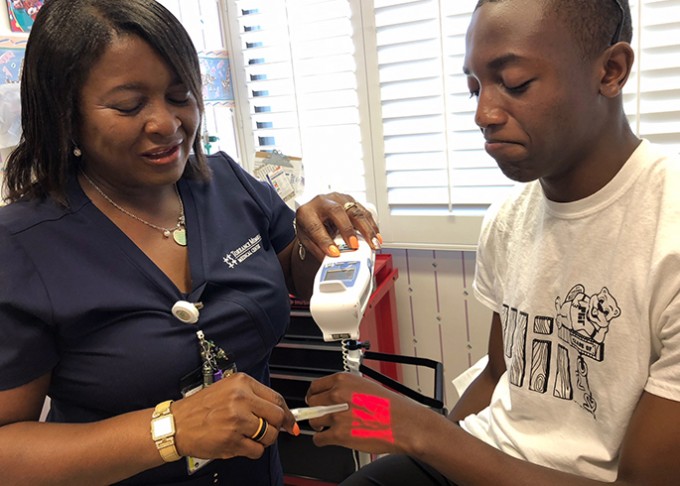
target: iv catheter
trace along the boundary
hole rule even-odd
[[[308,420],[321,417],[333,413],[345,411],[349,409],[349,405],[345,403],[326,406],[322,406],[306,407],[291,409],[293,415],[297,421]]]

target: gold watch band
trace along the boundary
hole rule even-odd
[[[161,441],[161,445],[157,442],[156,444],[160,454],[164,462],[173,462],[182,458],[178,453],[174,443],[174,438],[170,437]]]
[[[170,407],[173,401],[168,400],[158,404],[153,413],[151,423],[151,435],[164,462],[173,462],[182,458],[177,451],[174,440],[175,430],[174,421],[174,417],[171,412]],[[155,426],[159,424],[163,420],[162,431],[158,431]],[[159,432],[162,435],[158,436]]]

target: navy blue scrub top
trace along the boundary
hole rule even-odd
[[[180,378],[201,365],[196,330],[202,329],[207,338],[234,355],[238,370],[249,374],[264,383],[269,384],[268,360],[273,347],[282,338],[289,321],[289,297],[277,254],[294,239],[293,213],[271,187],[254,179],[223,153],[208,157],[214,176],[210,183],[181,179],[177,185],[185,207],[192,292],[184,295],[162,271],[91,202],[74,177],[68,185],[69,210],[48,201],[14,203],[0,209],[0,389],[10,389],[26,383],[52,370],[50,422],[89,422],[156,405],[163,400],[180,398]],[[276,447],[270,447],[259,461],[242,458],[213,462],[191,476],[188,484],[213,484],[216,475],[229,484],[283,484]],[[183,459],[145,472],[125,484],[170,484],[187,478]],[[171,308],[178,299],[203,303],[197,325],[184,324],[172,315]]]

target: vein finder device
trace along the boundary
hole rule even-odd
[[[354,250],[345,244],[341,236],[336,237],[335,242],[340,251],[340,257],[325,257],[315,277],[313,294],[310,300],[310,311],[315,322],[322,332],[324,341],[357,340],[359,336],[359,326],[373,290],[374,284],[373,274],[375,259],[375,253],[364,239],[358,234],[359,248]]]

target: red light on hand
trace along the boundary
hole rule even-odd
[[[391,443],[394,443],[394,439],[391,426],[390,403],[388,399],[371,395],[359,394],[354,394],[352,398],[353,408],[352,406],[353,419],[351,435],[355,437],[369,439],[369,438],[376,439]]]

